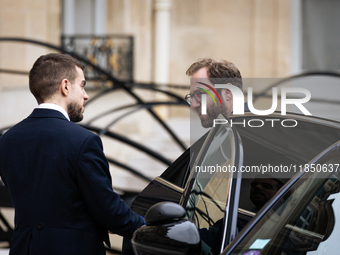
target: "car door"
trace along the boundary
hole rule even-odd
[[[163,174],[148,185],[136,198],[131,207],[133,210],[141,215],[145,215],[146,211],[154,204],[161,202],[168,201],[180,203],[185,209],[187,218],[196,224],[199,229],[201,236],[207,234],[207,239],[204,245],[204,253],[208,254],[214,248],[214,253],[218,253],[236,236],[237,228],[236,223],[240,189],[240,182],[241,178],[239,169],[242,164],[243,158],[242,142],[235,129],[227,123],[214,127],[172,164]],[[225,120],[227,119],[220,114],[219,118]],[[214,167],[216,171],[212,170]]]
[[[166,202],[164,201],[179,203],[180,199],[183,194],[184,188],[189,176],[191,168],[190,169],[191,163],[190,162],[194,161],[198,154],[209,132],[204,135],[188,149],[173,163],[165,170],[161,176],[157,177],[136,197],[131,206],[132,210],[142,216],[144,216],[148,209],[153,205],[159,202]]]
[[[195,223],[200,233],[202,244],[202,250],[203,254],[207,254],[211,251],[214,255],[218,253],[237,235],[237,216],[240,191],[241,172],[239,170],[243,160],[243,154],[242,143],[235,128],[231,127],[227,121],[223,124],[212,128],[207,137],[193,164],[190,166],[191,172],[182,197],[180,203],[185,208],[187,219]],[[220,115],[220,119],[226,119]]]
[[[224,251],[223,254],[256,255],[270,254],[271,255],[306,255],[339,254],[340,244],[338,240],[340,225],[340,141],[328,148],[316,157],[308,164],[301,166],[301,171],[292,179],[286,185],[267,206],[260,211],[253,220]]]

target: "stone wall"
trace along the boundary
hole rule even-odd
[[[60,45],[61,23],[61,1],[57,0],[0,0],[0,37],[17,37],[42,41],[56,45]],[[11,125],[17,122],[28,115],[36,105],[35,98],[28,92],[28,76],[0,73],[0,126]],[[7,69],[28,72],[37,58],[41,55],[52,51],[47,48],[35,46],[32,44],[13,42],[0,42],[0,69]]]
[[[290,1],[282,0],[262,0],[258,1],[244,0],[171,0],[171,6],[170,83],[181,84],[188,84],[188,79],[184,73],[191,63],[202,57],[212,57],[226,59],[234,63],[240,69],[243,76],[248,78],[281,77],[288,76],[290,71]],[[152,80],[153,42],[153,8],[154,2],[150,0],[129,0],[125,1],[115,0],[107,0],[107,33],[125,33],[132,34],[135,38],[135,76],[136,80],[148,82]]]

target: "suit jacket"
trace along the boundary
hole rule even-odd
[[[15,229],[10,253],[15,255],[28,254],[41,254],[45,255],[62,254],[105,254],[104,241],[109,242],[108,231],[130,238],[135,230],[144,224],[143,218],[131,211],[128,207],[112,189],[111,180],[108,163],[104,155],[100,138],[89,131],[69,121],[58,111],[47,109],[35,109],[29,117],[12,128],[0,137],[0,174],[10,193],[15,209]]]

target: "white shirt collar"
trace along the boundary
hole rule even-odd
[[[65,109],[58,105],[50,103],[43,103],[39,105],[38,108],[46,109],[50,109],[59,111],[60,112],[70,121],[70,119]]]

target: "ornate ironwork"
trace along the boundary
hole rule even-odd
[[[62,47],[68,51],[77,53],[87,59],[93,64],[98,66],[119,80],[124,81],[133,81],[133,37],[125,35],[107,35],[103,36],[85,35],[62,35],[61,39]],[[102,73],[95,70],[90,66],[87,65],[84,72],[88,80],[101,81],[106,81],[107,77],[103,76]]]
[[[184,99],[170,92],[165,88],[161,89],[157,86],[153,84],[138,84],[126,82],[119,80],[106,70],[102,69],[99,65],[93,64],[91,61],[75,52],[69,51],[67,49],[43,42],[21,38],[0,38],[0,42],[9,42],[28,43],[43,46],[72,56],[84,63],[86,66],[90,66],[95,72],[99,74],[103,81],[109,81],[116,85],[115,86],[104,90],[87,102],[87,106],[92,102],[107,94],[120,90],[124,91],[137,101],[136,105],[125,106],[122,108],[137,108],[132,110],[132,112],[144,109],[146,109],[151,115],[167,132],[178,145],[185,151],[186,146],[170,127],[165,123],[153,109],[153,107],[161,104],[166,105],[182,105],[188,107],[188,106]],[[91,123],[85,124],[84,127],[100,134],[119,141],[145,153],[151,158],[167,165],[171,165],[171,160],[167,159],[157,152],[118,134],[108,130],[110,126],[111,126],[129,114],[124,114],[117,119],[110,123],[110,125],[103,128],[96,127]],[[169,102],[146,102],[133,91],[136,87],[166,94],[170,97]],[[131,173],[137,177],[149,181],[152,180],[143,174],[140,170],[134,169],[119,161],[109,158],[108,157],[109,162]],[[0,69],[0,72],[10,73],[22,75],[27,75],[28,72],[19,71],[4,69]],[[0,127],[0,136],[11,127]],[[100,113],[98,118],[108,114],[106,113]],[[171,85],[168,87],[178,87],[175,85]],[[113,109],[110,111],[117,111],[120,109]]]

